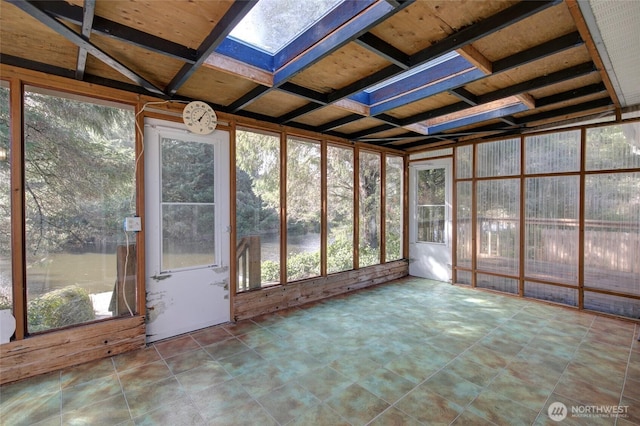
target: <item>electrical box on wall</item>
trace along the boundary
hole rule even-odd
[[[124,230],[128,232],[137,232],[141,231],[141,221],[140,217],[126,217],[124,221]]]

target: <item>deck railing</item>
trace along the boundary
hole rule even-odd
[[[236,248],[237,270],[237,291],[243,291],[260,288],[261,286],[261,263],[260,236],[256,235],[252,235],[241,238]]]

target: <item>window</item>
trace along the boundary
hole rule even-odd
[[[327,233],[328,237],[327,246],[327,273],[334,273],[352,269],[354,248],[353,244],[354,234],[354,156],[353,149],[344,147],[328,145],[327,150]]]
[[[236,225],[238,266],[237,291],[243,291],[281,282],[280,281],[280,135],[238,129],[236,133]]]
[[[9,96],[10,90],[0,81],[0,310],[9,309],[13,309],[12,268],[11,260],[12,256],[11,231],[11,214],[10,165],[9,161],[10,157],[10,129],[9,125],[10,119],[9,109],[10,103]]]
[[[482,142],[473,146],[477,157],[474,165],[472,148],[456,147],[456,278],[458,282],[581,308],[636,318],[640,315],[640,197],[640,121],[546,133],[492,142]],[[524,164],[520,164],[520,149],[524,149]]]
[[[258,2],[231,32],[230,36],[271,54],[275,54],[323,17],[344,0],[324,0],[302,1],[280,0],[263,0]]]
[[[586,170],[601,170],[635,168],[640,168],[640,122],[636,122],[619,125],[607,126],[587,129],[586,154]]]
[[[438,243],[445,244],[445,195],[446,189],[445,184],[446,170],[443,168],[419,169],[416,174],[417,184],[416,227],[417,231],[416,242]]]
[[[160,145],[162,170],[161,174],[162,188],[161,195],[162,227],[162,270],[166,271],[216,264],[214,233],[215,229],[214,158],[214,148],[213,144],[162,137]]]
[[[363,151],[360,151],[359,186],[360,201],[359,252],[359,266],[364,267],[380,263],[380,248],[381,180],[381,163],[380,154]]]
[[[386,257],[385,262],[401,259],[403,255],[402,247],[403,227],[402,213],[403,211],[403,188],[402,181],[404,170],[404,161],[402,157],[388,155],[386,158],[386,189],[385,194],[386,198],[385,202],[386,212],[385,218],[386,234],[386,242],[385,249]]]
[[[97,104],[88,99],[70,98],[54,93],[29,87],[24,92],[25,126],[26,247],[27,257],[27,303],[28,331],[33,333],[131,312],[136,308],[135,280],[124,279],[129,288],[121,293],[116,285],[117,252],[133,253],[131,243],[122,229],[123,218],[135,214],[135,156],[134,113],[132,109],[114,105]],[[120,305],[119,300],[124,300],[126,308]]]
[[[319,183],[321,179],[321,151],[319,143],[290,138],[287,142],[287,184],[286,189],[287,209],[287,282],[320,275],[321,186]]]
[[[477,232],[479,236],[477,247],[477,266],[479,270],[489,271],[517,276],[519,271],[520,227],[520,183],[518,179],[501,179],[477,181]]]

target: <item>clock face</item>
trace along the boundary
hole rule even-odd
[[[188,103],[183,112],[183,121],[190,131],[199,134],[207,134],[211,133],[215,130],[217,123],[217,117],[213,109],[209,105],[204,102],[198,101]]]

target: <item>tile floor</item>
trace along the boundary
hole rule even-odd
[[[640,328],[634,324],[529,301],[415,278],[406,278],[399,281],[249,321],[209,328],[150,345],[144,349],[0,387],[0,424],[4,425],[265,425],[528,425],[625,425],[640,424],[640,343],[635,340]],[[559,424],[548,416],[551,403],[565,403],[567,417]],[[599,411],[621,409],[623,416],[607,416]]]

